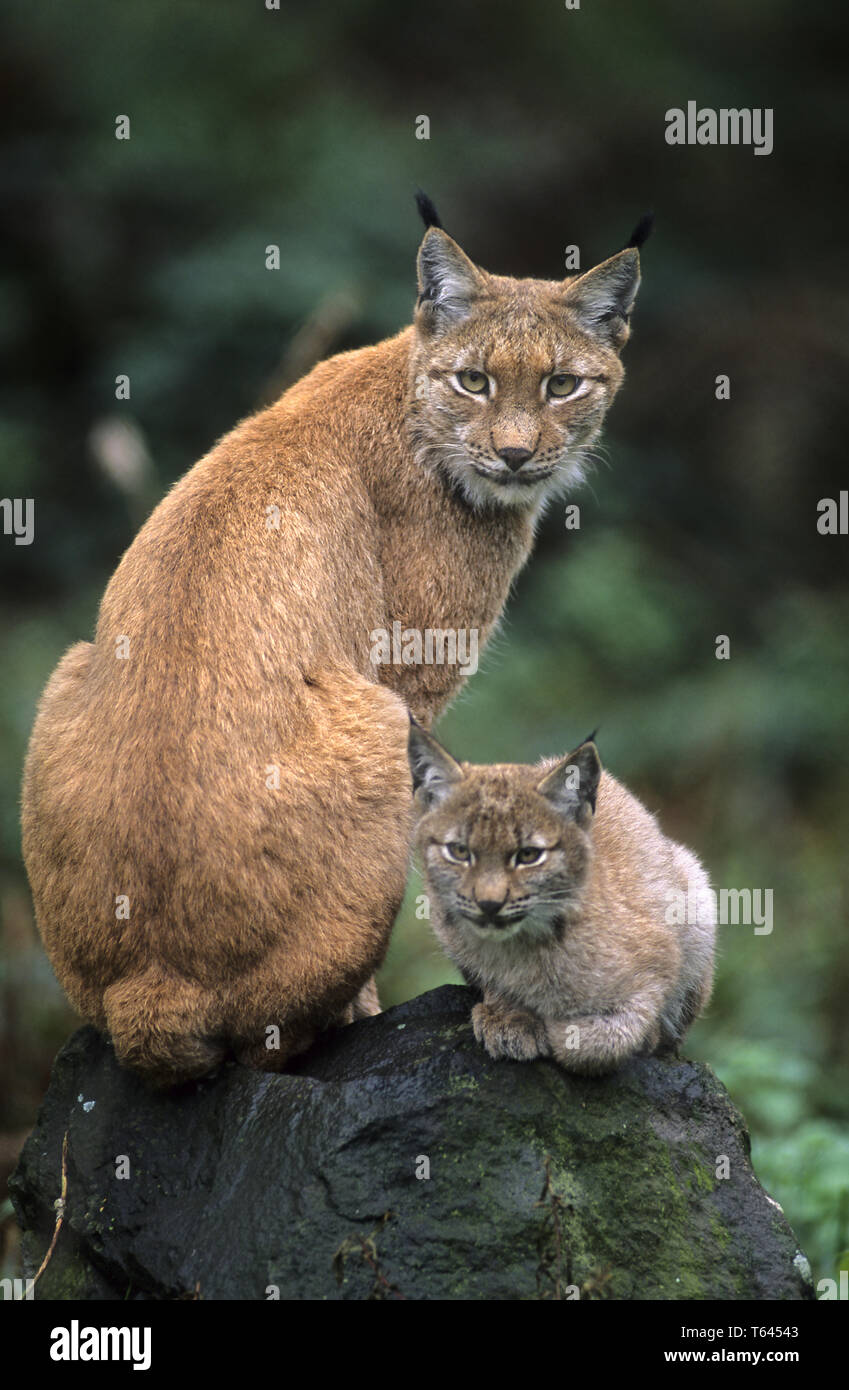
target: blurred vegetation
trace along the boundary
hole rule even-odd
[[[558,276],[572,242],[586,267],[616,250],[647,205],[658,213],[626,358],[628,378],[609,422],[601,464],[581,497],[581,530],[566,531],[562,508],[552,510],[484,667],[439,726],[447,746],[467,760],[525,760],[565,751],[596,724],[605,763],[703,857],[717,886],[774,889],[774,932],[724,927],[715,1000],[687,1047],[714,1067],[749,1120],[758,1175],[783,1206],[820,1278],[849,1265],[849,954],[846,943],[846,709],[849,684],[846,537],[818,535],[816,503],[846,484],[840,424],[847,372],[845,255],[832,166],[848,120],[839,52],[845,14],[824,0],[722,0],[696,11],[667,0],[634,5],[597,0],[577,12],[546,3],[400,8],[381,0],[264,9],[261,0],[149,0],[144,5],[12,3],[3,9],[0,299],[0,491],[36,500],[36,543],[3,545],[0,862],[4,949],[0,961],[0,1166],[8,1170],[46,1086],[53,1052],[74,1026],[37,941],[19,850],[17,786],[38,693],[66,645],[91,633],[102,588],[154,501],[212,442],[318,356],[378,339],[410,320],[418,226],[411,193],[421,184],[472,257],[497,272]],[[764,158],[742,148],[667,147],[664,110],[687,103],[775,108],[775,153]],[[415,914],[415,876],[381,978],[387,1004],[456,977]],[[265,246],[280,244],[281,270],[265,270]],[[715,400],[716,374],[731,376],[731,400]],[[115,401],[115,377],[130,376],[131,400]],[[715,660],[716,635],[731,637],[731,660]],[[131,140],[113,138],[119,114],[131,117]],[[414,138],[417,115],[430,115],[430,140]]]

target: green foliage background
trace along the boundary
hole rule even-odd
[[[3,952],[0,968],[0,1126],[13,1140],[31,1125],[55,1049],[74,1025],[37,943],[19,852],[17,785],[38,692],[66,645],[91,632],[104,582],[162,491],[242,415],[258,407],[313,356],[377,340],[409,320],[419,228],[411,194],[421,184],[472,257],[497,272],[558,276],[573,242],[586,267],[616,250],[647,205],[657,211],[622,389],[575,533],[553,509],[481,671],[439,726],[447,746],[467,760],[526,760],[564,751],[596,724],[604,762],[703,857],[717,886],[774,889],[774,933],[724,927],[715,1000],[687,1047],[715,1067],[752,1126],[756,1169],[793,1224],[819,1278],[849,1264],[849,1132],[846,910],[846,708],[849,685],[846,538],[817,533],[817,502],[847,483],[840,420],[847,370],[845,254],[832,165],[848,124],[838,55],[845,19],[826,0],[718,0],[709,7],[587,0],[579,11],[553,1],[414,7],[364,0],[266,10],[261,0],[149,0],[144,4],[7,4],[0,62],[4,88],[0,281],[0,490],[36,501],[36,543],[25,548],[3,541],[0,729]],[[693,99],[701,105],[775,108],[775,150],[666,146],[664,111]],[[415,914],[415,877],[382,976],[382,998],[391,1004],[455,976]],[[123,488],[99,465],[95,430],[116,418],[136,431],[137,469]],[[116,374],[131,376],[131,401],[115,402]],[[715,400],[716,374],[731,376],[731,401]],[[265,270],[267,244],[281,245],[280,272]],[[118,114],[131,116],[131,140],[113,138]],[[730,635],[731,660],[715,660],[716,635]],[[417,115],[430,116],[430,140],[415,139]]]

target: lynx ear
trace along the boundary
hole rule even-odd
[[[548,772],[535,789],[548,800],[559,813],[583,825],[595,811],[597,794],[601,771],[601,764],[595,744],[591,740],[583,743]]]
[[[439,331],[468,316],[473,301],[483,288],[482,275],[453,239],[440,228],[433,226],[427,230],[419,250],[417,266],[419,297],[417,303],[417,318],[423,326],[432,331]]]
[[[413,782],[413,790],[420,804],[429,810],[444,801],[464,775],[461,767],[432,735],[427,732],[410,714],[410,727],[408,741],[408,756]]]
[[[617,349],[623,346],[629,336],[628,320],[640,283],[640,264],[638,251],[634,248],[626,248],[565,286],[564,303],[577,317],[582,327],[605,338]]]

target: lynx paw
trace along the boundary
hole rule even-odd
[[[376,983],[373,976],[361,989],[353,1002],[353,1020],[379,1015],[382,1011],[379,999]]]
[[[382,1012],[375,982],[372,977],[360,990],[353,1000],[335,1015],[332,1019],[329,1026],[336,1027],[343,1027],[361,1019],[378,1015]]]
[[[551,1054],[543,1020],[523,1009],[502,1010],[484,1002],[473,1007],[471,1018],[476,1040],[482,1044],[490,1056],[497,1059],[503,1058],[524,1061]]]

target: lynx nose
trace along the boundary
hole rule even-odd
[[[505,447],[497,451],[500,458],[507,464],[511,471],[516,472],[526,460],[530,458],[532,454],[532,450],[522,447]]]
[[[493,919],[504,905],[506,898],[503,897],[499,899],[477,899],[477,906],[486,917]]]

